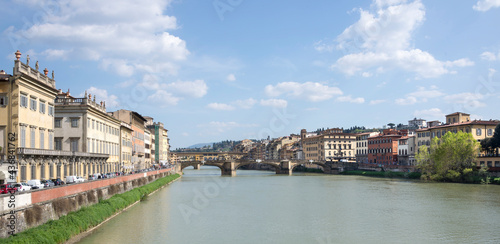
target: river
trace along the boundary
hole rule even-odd
[[[201,243],[205,244],[220,243],[315,243],[319,244],[342,243],[500,243],[500,185],[477,185],[434,183],[424,183],[417,181],[383,179],[366,177],[296,173],[292,176],[276,175],[272,172],[238,170],[236,177],[221,177],[219,168],[204,166],[199,170],[185,169],[183,177],[106,223],[79,243]]]

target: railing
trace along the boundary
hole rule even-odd
[[[482,154],[478,154],[479,159],[480,158],[487,157],[500,157],[500,154],[496,153],[480,153]]]
[[[55,80],[50,78],[44,74],[34,69],[18,60],[15,60],[14,75],[21,73],[22,74],[26,75],[35,79],[41,83],[45,84],[55,89],[56,87]]]
[[[88,105],[92,107],[105,113],[106,113],[106,108],[102,105],[85,97],[83,98],[56,98],[55,101],[56,105]]]
[[[105,158],[109,158],[109,154],[99,154],[95,153],[77,152],[68,151],[52,150],[46,149],[24,148],[18,148],[17,151],[18,155],[30,155],[51,156],[56,156],[77,157],[94,157]]]

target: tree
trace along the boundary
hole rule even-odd
[[[393,129],[395,125],[394,123],[391,123],[387,124],[391,129]]]
[[[458,133],[449,132],[440,138],[434,137],[429,148],[426,146],[421,146],[416,156],[417,166],[422,172],[422,179],[440,181],[463,182],[480,182],[481,178],[485,176],[485,171],[478,170],[475,164],[475,160],[480,150],[480,144],[472,136],[472,134],[459,131]]]

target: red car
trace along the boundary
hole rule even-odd
[[[1,184],[0,187],[0,192],[1,194],[5,194],[13,192],[15,192],[13,193],[17,192],[17,188],[15,187],[13,186],[15,185],[9,184]]]

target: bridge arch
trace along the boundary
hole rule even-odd
[[[268,162],[264,161],[258,162],[248,161],[250,162],[242,162],[238,163],[238,164],[235,168],[235,170],[243,166],[254,164],[262,164],[269,165],[273,167],[274,167],[276,174],[279,174],[280,170],[281,172],[281,168],[279,164],[280,163],[272,162]]]

